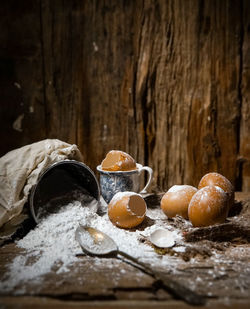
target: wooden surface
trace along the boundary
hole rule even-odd
[[[1,142],[0,155],[20,146],[46,138],[58,138],[68,142],[78,144],[85,157],[85,162],[94,170],[110,149],[119,149],[129,152],[140,163],[150,165],[155,171],[155,186],[165,191],[170,185],[185,183],[196,185],[203,174],[208,171],[218,171],[230,179],[238,190],[248,190],[250,183],[250,150],[249,145],[250,123],[249,119],[250,93],[249,81],[250,53],[249,27],[250,23],[250,2],[246,0],[198,1],[165,1],[155,0],[125,1],[33,0],[21,1],[9,0],[0,2],[0,45],[0,80],[1,102],[0,136]]]
[[[129,303],[126,301],[108,301],[104,302],[98,301],[88,301],[84,302],[80,301],[64,301],[56,299],[52,299],[44,297],[39,298],[35,297],[19,297],[19,303],[18,308],[25,308],[29,309],[38,308],[59,308],[63,309],[76,308],[93,309],[91,308],[110,309],[129,309],[127,308],[136,309],[174,309],[189,309],[193,307],[180,302],[174,301],[169,301],[166,305],[166,301],[145,301],[141,300],[137,301],[130,301]],[[209,305],[206,306],[206,308],[220,309],[227,309],[231,308],[236,309],[249,309],[249,304],[243,301],[237,300],[230,305],[226,304],[222,304],[215,301],[210,301]],[[5,297],[4,300],[4,308],[14,309],[17,308],[16,301],[9,297]],[[205,307],[196,306],[192,308],[200,309]]]
[[[44,276],[42,281],[24,282],[8,293],[0,291],[0,304],[3,308],[31,308],[68,308],[84,306],[84,308],[164,308],[190,308],[190,306],[179,300],[173,298],[160,284],[155,282],[153,278],[121,260],[112,258],[97,258],[80,255],[78,261],[70,267],[70,272],[57,274],[56,267]],[[177,253],[172,249],[168,249],[164,252],[170,259],[170,263],[164,269],[159,265],[156,269],[162,273],[168,274],[175,280],[204,296],[206,300],[206,306],[199,306],[195,308],[249,308],[250,302],[250,249],[249,240],[239,233],[230,240],[225,241],[217,235],[217,240],[210,241],[211,230],[204,239],[184,243],[187,251]],[[4,277],[7,273],[9,263],[17,256],[25,256],[25,250],[16,247],[15,243],[9,243],[0,248],[0,279]],[[230,222],[238,221],[244,214],[249,215],[250,207],[250,194],[237,193],[236,197],[237,205],[242,210],[239,214],[230,218]],[[185,221],[171,220],[167,223],[185,232]],[[148,202],[149,209],[157,207],[158,203]]]

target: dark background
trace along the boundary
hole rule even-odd
[[[130,153],[138,162],[151,166],[155,173],[155,186],[162,191],[174,184],[189,184],[196,185],[203,174],[209,171],[218,171],[230,179],[238,190],[249,191],[250,185],[250,0],[236,0],[200,1],[196,0],[156,1],[129,0],[125,1],[97,1],[2,0],[0,4],[0,102],[1,109],[0,124],[0,155],[23,145],[47,138],[56,138],[78,145],[84,156],[84,161],[94,170],[110,149],[120,149]]]

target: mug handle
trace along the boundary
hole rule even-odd
[[[142,171],[144,170],[149,173],[149,177],[146,185],[139,193],[143,194],[147,193],[147,189],[151,183],[152,181],[153,172],[152,168],[151,168],[147,166],[143,166],[143,168],[142,166],[139,172],[141,174]]]

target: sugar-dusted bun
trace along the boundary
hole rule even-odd
[[[166,215],[170,218],[175,217],[173,216],[179,215],[185,218],[186,219],[188,219],[188,206],[191,199],[193,195],[197,192],[197,188],[194,187],[189,185],[174,185],[166,192],[162,198],[161,203],[161,208]]]
[[[228,205],[229,202],[228,195],[223,189],[217,186],[206,186],[197,191],[193,196],[190,202],[188,209],[188,214],[189,218],[193,225],[193,226],[197,227],[213,225],[218,223],[222,223],[226,220],[228,213],[229,208]]]
[[[146,213],[147,207],[145,202],[143,198],[139,194],[132,192],[120,192],[114,195],[108,206],[108,215],[111,222],[115,225],[122,228],[132,228],[138,226],[144,220]]]
[[[200,181],[198,187],[198,189],[200,189],[206,186],[212,185],[217,186],[223,189],[229,196],[229,207],[231,208],[234,202],[234,190],[233,186],[229,180],[225,177],[222,175],[218,173],[212,172],[213,173],[209,173],[203,176]]]
[[[128,154],[125,152],[117,150],[111,150],[111,152],[110,150],[103,161],[102,160],[101,167],[102,169],[108,171],[124,171],[135,170],[136,168],[136,163],[134,159]]]

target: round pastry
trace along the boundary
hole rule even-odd
[[[108,215],[111,222],[115,225],[122,228],[132,228],[138,226],[144,220],[146,213],[147,207],[145,202],[143,198],[139,194],[132,192],[120,192],[114,195],[108,206]]]
[[[173,216],[179,215],[186,219],[188,219],[188,206],[191,199],[193,195],[197,192],[197,188],[194,187],[189,185],[174,185],[165,193],[161,200],[161,208],[166,215],[170,218],[175,217]]]
[[[217,186],[206,186],[197,191],[193,196],[190,202],[188,209],[188,215],[191,222],[193,226],[197,227],[213,225],[218,223],[222,223],[226,220],[228,213],[229,208],[228,205],[229,202],[228,195],[223,189]]]

